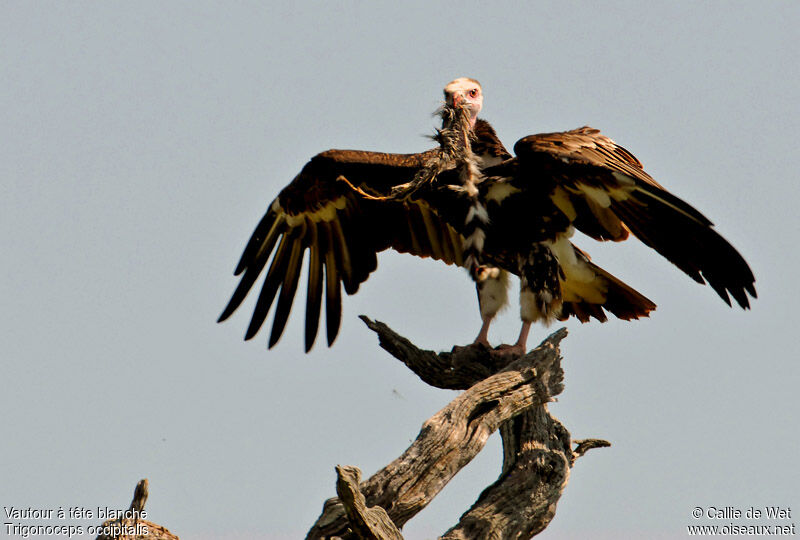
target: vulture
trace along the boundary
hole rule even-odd
[[[483,103],[482,86],[472,78],[457,78],[445,86],[441,128],[434,137],[439,147],[417,154],[396,154],[355,150],[328,150],[313,157],[270,205],[246,245],[234,273],[241,278],[219,321],[227,319],[241,304],[266,269],[245,340],[255,337],[277,297],[269,343],[270,348],[278,342],[289,316],[304,263],[307,267],[305,350],[310,351],[318,333],[324,295],[328,346],[332,345],[340,328],[342,289],[351,296],[377,267],[377,254],[387,248],[464,267],[475,282],[482,325],[474,344],[488,345],[489,324],[507,301],[509,273],[519,276],[522,327],[517,343],[496,348],[503,353],[524,353],[531,324],[537,320],[546,324],[572,316],[585,323],[593,318],[605,323],[608,312],[625,321],[648,316],[656,304],[595,264],[569,240],[576,229],[595,240],[619,242],[633,234],[701,285],[706,282],[730,307],[732,298],[745,310],[756,295],[754,275],[741,255],[714,230],[712,222],[689,204],[669,192],[647,174],[636,157],[594,128],[585,127],[563,132],[532,135],[520,139],[509,154],[489,123],[478,117]]]

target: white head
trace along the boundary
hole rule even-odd
[[[477,117],[481,110],[483,102],[483,97],[481,85],[477,80],[463,77],[452,81],[445,86],[444,91],[445,101],[448,106],[455,106],[465,103],[470,112],[470,124],[473,128]]]

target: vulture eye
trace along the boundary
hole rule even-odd
[[[477,97],[478,93],[478,89],[474,88],[468,92],[468,96],[472,98],[473,98]]]

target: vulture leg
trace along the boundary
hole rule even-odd
[[[532,323],[532,322],[523,320],[521,330],[517,342],[513,345],[500,345],[495,351],[505,354],[524,355],[526,352],[526,345],[528,336]]]
[[[481,344],[490,347],[490,344],[488,340],[488,332],[493,316],[485,315],[482,314],[482,325],[478,335],[473,343],[473,345]]]
[[[547,244],[538,243],[533,245],[527,255],[520,255],[518,259],[520,282],[520,315],[523,322],[519,337],[515,345],[498,347],[498,351],[507,354],[525,354],[528,335],[532,322],[541,321],[548,325],[560,316],[562,305],[560,279],[562,275],[558,260]]]
[[[489,347],[488,332],[491,322],[496,315],[507,303],[508,275],[506,271],[494,267],[480,266],[475,273],[476,288],[478,297],[482,324],[479,334],[475,340],[474,344],[482,344]]]

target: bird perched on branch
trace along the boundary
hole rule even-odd
[[[459,78],[446,85],[441,128],[436,135],[439,147],[417,154],[395,154],[350,150],[328,150],[313,157],[273,201],[248,242],[234,273],[242,279],[219,320],[224,321],[238,308],[263,271],[268,268],[245,339],[256,336],[277,296],[269,347],[275,345],[283,332],[295,295],[304,260],[308,267],[305,338],[305,350],[310,350],[317,336],[324,294],[328,345],[332,344],[340,328],[342,290],[352,295],[377,267],[377,253],[388,248],[465,267],[476,283],[482,326],[474,343],[487,345],[490,322],[507,301],[508,272],[520,277],[521,332],[515,344],[497,348],[506,352],[524,352],[531,324],[575,317],[582,321],[607,321],[607,312],[626,320],[647,316],[657,305],[592,262],[570,239],[575,229],[599,241],[621,241],[633,234],[699,283],[708,283],[729,306],[732,298],[743,308],[749,308],[749,296],[755,298],[754,276],[742,256],[713,229],[712,221],[654,181],[634,156],[595,129],[586,126],[570,131],[526,136],[514,145],[515,157],[507,151],[488,122],[478,118],[484,100],[481,86],[475,79]]]

